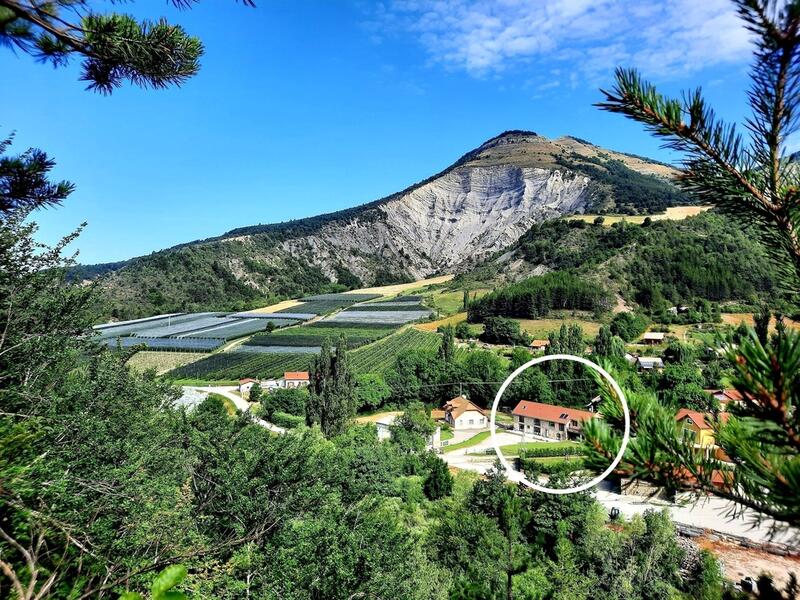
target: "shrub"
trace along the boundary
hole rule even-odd
[[[304,417],[297,416],[282,412],[277,411],[272,414],[270,419],[275,425],[289,429],[297,427],[305,423]]]

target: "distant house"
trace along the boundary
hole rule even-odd
[[[519,402],[512,412],[515,430],[523,433],[548,439],[561,440],[576,439],[581,436],[583,423],[596,417],[596,413],[583,410],[524,400]]]
[[[715,453],[716,457],[722,460],[729,460],[721,450],[717,448],[713,426],[713,415],[691,409],[683,408],[678,411],[675,418],[682,430],[682,435],[692,441],[696,447],[706,449]],[[719,418],[723,423],[727,421],[729,417],[728,413],[723,412],[719,414]]]
[[[309,371],[303,371],[301,372],[285,372],[283,379],[284,388],[291,389],[308,386],[310,382]]]
[[[587,403],[585,407],[588,412],[595,413],[599,412],[599,408],[602,400],[600,395],[594,397]]]
[[[657,345],[663,343],[665,339],[665,333],[661,332],[646,332],[642,338],[642,342],[647,345]]]
[[[535,352],[544,352],[548,347],[550,343],[548,339],[533,339],[530,345],[531,349]]]
[[[394,423],[398,415],[386,415],[375,421],[377,432],[377,437],[380,442],[391,438],[391,427]],[[432,434],[427,438],[427,447],[430,449],[437,450],[442,446],[441,437],[441,427],[437,426]]]
[[[716,399],[723,408],[725,408],[731,405],[735,405],[744,404],[744,398],[741,393],[734,389],[723,389],[719,390],[706,390],[710,395]]]
[[[444,420],[450,425],[453,430],[482,429],[488,427],[488,419],[484,410],[463,396],[459,396],[447,402],[443,407],[444,415]]]
[[[242,394],[249,394],[250,391],[254,384],[259,383],[259,380],[250,378],[239,379],[238,390]]]
[[[662,359],[657,357],[643,357],[641,356],[636,358],[636,366],[641,370],[647,371],[655,369],[661,371],[664,367]]]

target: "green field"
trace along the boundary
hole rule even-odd
[[[175,379],[197,379],[208,381],[240,379],[245,377],[262,378],[272,378],[281,376],[285,371],[298,370],[308,370],[315,355],[306,354],[224,352],[210,355],[196,362],[180,367],[169,372],[168,377]],[[393,366],[398,354],[409,349],[420,349],[437,350],[441,340],[438,334],[419,331],[411,327],[392,335],[388,336],[351,352],[349,356],[352,369],[356,374],[371,373],[383,374]]]
[[[410,349],[437,350],[441,342],[441,338],[438,334],[420,331],[413,328],[407,328],[396,334],[384,338],[376,342],[353,351],[350,355],[351,366],[356,373],[373,373],[382,374],[389,370],[394,364],[398,354]]]
[[[307,370],[314,355],[307,354],[242,353],[230,352],[213,354],[199,361],[170,371],[167,376],[173,379],[197,379],[206,381],[227,380],[236,380],[247,377],[260,378],[274,378],[282,376],[285,371]]]
[[[148,351],[139,351],[129,358],[126,364],[133,369],[137,371],[142,372],[153,369],[159,375],[174,369],[202,359],[205,354],[194,352],[170,352]]]
[[[521,450],[545,448],[550,449],[579,448],[582,444],[575,442],[565,441],[563,442],[527,442],[502,446],[500,448],[501,452],[506,456],[518,456]],[[545,457],[548,458],[555,458],[562,460],[566,457],[560,456],[558,457]]]
[[[365,345],[390,334],[393,330],[386,328],[337,328],[300,326],[275,331],[270,334],[259,334],[246,341],[245,345],[258,346],[321,346],[327,338],[334,344],[342,334],[347,339],[348,347],[352,349]]]
[[[490,431],[481,431],[475,435],[459,443],[447,446],[443,448],[443,452],[450,452],[454,450],[472,447],[487,439],[490,435]]]

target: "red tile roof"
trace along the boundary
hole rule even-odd
[[[258,381],[257,379],[249,378],[239,379],[239,385],[242,385],[248,383],[257,383]]]
[[[572,420],[581,421],[589,420],[597,416],[596,414],[591,412],[574,408],[570,408],[547,404],[524,400],[522,400],[517,405],[512,412],[513,415],[535,418],[552,422],[563,423],[567,423]]]
[[[680,421],[687,417],[691,418],[694,423],[701,429],[706,430],[712,429],[713,417],[711,414],[686,408],[681,408],[676,415],[676,421]],[[727,422],[730,413],[722,413],[719,415],[722,422]]]
[[[544,347],[549,346],[549,340],[545,339],[535,339],[531,341],[530,346],[535,348],[540,347]]]
[[[309,372],[304,371],[302,372],[284,372],[284,380],[296,380],[309,381]]]

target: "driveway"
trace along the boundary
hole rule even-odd
[[[183,390],[195,391],[219,394],[229,399],[233,402],[237,409],[244,413],[249,413],[250,409],[250,404],[240,396],[234,393],[238,388],[235,386],[214,386],[202,387],[184,386]],[[274,424],[254,416],[250,415],[253,422],[269,430],[279,434],[285,433],[285,429]]]

